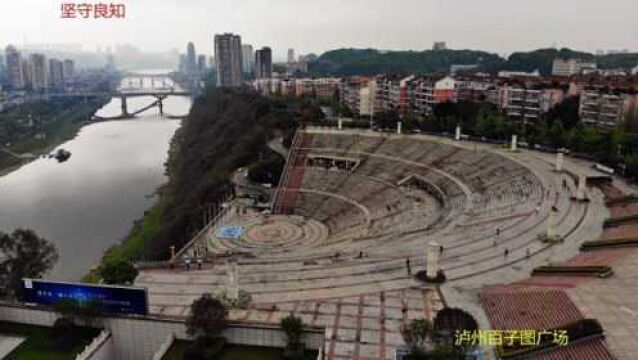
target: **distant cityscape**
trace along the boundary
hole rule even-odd
[[[530,71],[501,70],[489,73],[482,70],[480,64],[451,64],[447,72],[438,72],[426,75],[380,73],[372,75],[342,76],[319,76],[308,67],[319,59],[314,55],[295,57],[295,49],[288,49],[286,63],[273,63],[272,49],[268,45],[254,51],[253,44],[242,44],[240,34],[225,33],[214,35],[214,58],[203,55],[196,56],[193,44],[188,44],[187,53],[180,56],[179,72],[185,74],[198,74],[200,80],[207,69],[214,70],[214,85],[221,87],[233,87],[248,86],[265,95],[312,97],[327,100],[337,96],[355,117],[368,117],[382,112],[395,111],[401,116],[411,115],[421,119],[431,115],[434,105],[449,102],[477,102],[494,104],[510,118],[527,124],[536,122],[541,116],[568,98],[579,98],[579,117],[585,122],[607,130],[636,115],[638,111],[638,98],[635,77],[638,72],[638,62],[631,68],[602,69],[592,60],[577,58],[553,58],[550,75],[543,75],[538,69]],[[432,52],[449,50],[445,42],[439,41],[433,44]],[[609,51],[608,54],[626,54],[628,51]]]
[[[0,68],[0,79],[5,79],[0,84],[0,111],[29,102],[48,100],[52,96],[63,94],[75,94],[97,90],[108,91],[108,82],[114,78],[116,74],[115,60],[112,55],[107,55],[106,66],[101,67],[77,69],[75,60],[67,59],[47,58],[44,54],[36,52],[23,53],[13,46],[9,44],[4,51],[4,62]]]

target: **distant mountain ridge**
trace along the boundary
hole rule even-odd
[[[479,70],[492,73],[502,70],[517,71],[533,71],[538,69],[542,75],[550,75],[554,58],[579,58],[585,60],[595,60],[601,69],[620,68],[632,68],[638,65],[638,53],[625,53],[598,55],[585,52],[581,52],[566,48],[560,49],[548,48],[525,52],[514,52],[506,59],[497,54],[479,50],[435,50],[413,51],[382,51],[374,49],[360,49],[346,48],[328,51],[309,63],[309,72],[313,75],[331,75],[342,76],[384,74],[415,74],[420,75],[434,73],[448,72],[451,65],[464,65],[475,64],[479,65]]]

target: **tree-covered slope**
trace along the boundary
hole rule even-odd
[[[339,49],[326,52],[315,61],[309,64],[309,72],[316,74],[328,74],[345,76],[362,74],[367,75],[381,73],[420,74],[449,71],[450,65],[457,64],[479,64],[489,69],[497,66],[503,61],[498,55],[480,51],[465,50],[419,51],[380,51],[372,49]]]
[[[299,111],[287,103],[262,97],[257,94],[241,90],[219,89],[207,92],[206,96],[197,100],[173,140],[166,167],[170,180],[161,190],[159,231],[146,245],[143,257],[148,260],[167,259],[169,252],[169,245],[175,245],[179,250],[202,225],[203,213],[207,207],[217,202],[229,192],[229,177],[239,167],[247,166],[256,162],[268,152],[267,145],[268,140],[281,135],[290,137],[296,127]]]
[[[597,61],[600,68],[606,69],[615,68],[632,68],[638,64],[638,53],[630,53],[599,55],[577,51],[565,48],[561,49],[548,48],[525,52],[514,52],[506,59],[496,54],[483,51],[467,50],[383,51],[372,49],[340,49],[328,51],[309,64],[309,72],[314,75],[334,75],[338,76],[388,74],[425,74],[449,71],[451,65],[464,64],[478,64],[480,70],[492,73],[502,70],[519,71],[533,71],[538,69],[543,76],[551,74],[553,60],[557,58],[567,59],[574,58]]]

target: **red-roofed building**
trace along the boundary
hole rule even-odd
[[[481,301],[494,329],[512,330],[525,329],[553,329],[583,319],[582,314],[564,291],[557,289],[534,288],[517,286],[506,286],[486,289],[481,296]]]

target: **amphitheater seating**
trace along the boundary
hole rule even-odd
[[[294,208],[294,213],[310,217],[325,223],[333,235],[341,234],[352,226],[360,236],[380,234],[399,231],[408,232],[420,229],[427,230],[431,223],[441,221],[441,217],[456,216],[469,210],[466,215],[479,217],[483,214],[493,217],[517,211],[530,211],[530,205],[542,198],[543,189],[538,179],[523,166],[496,154],[484,151],[477,152],[435,142],[428,142],[410,139],[396,139],[379,136],[320,134],[305,134],[301,141],[286,184],[284,194],[293,189],[306,190],[335,195],[335,197],[304,194],[299,196],[295,190],[292,195],[284,196],[280,202],[285,202],[283,208]],[[436,207],[419,205],[414,196],[409,197],[397,183],[411,175],[418,175],[440,189],[445,194],[444,202]],[[304,159],[307,154],[346,157],[360,160],[359,166],[353,171],[303,166]],[[370,218],[370,229],[362,232],[360,227],[366,223],[365,216],[359,207],[352,204],[365,207]],[[468,190],[464,190],[460,184],[467,186]]]

